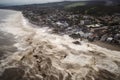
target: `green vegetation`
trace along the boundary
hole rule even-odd
[[[76,3],[70,4],[66,6],[64,7],[67,8],[68,8],[80,6],[85,6],[87,4],[84,2],[80,2]]]

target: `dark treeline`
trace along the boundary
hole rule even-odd
[[[92,6],[79,6],[65,9],[68,11],[72,12],[76,14],[83,13],[81,14],[86,14],[96,16],[110,15],[111,15],[115,13],[120,13],[120,5],[112,6],[107,6],[100,5],[96,5]]]

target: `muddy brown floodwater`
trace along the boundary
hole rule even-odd
[[[3,37],[0,41],[2,46],[6,45],[8,48],[10,44],[17,48],[17,51],[12,53],[11,55],[7,55],[7,57],[0,60],[0,80],[51,80],[119,80],[120,78],[120,51],[117,51],[108,49],[89,43],[85,41],[81,41],[79,45],[77,45],[73,43],[75,40],[71,38],[67,35],[62,36],[54,34],[51,34],[51,29],[47,28],[41,28],[38,26],[34,26],[29,23],[25,17],[23,17],[22,13],[18,11],[11,11],[14,13],[10,15],[10,16],[6,18],[5,23],[0,24],[1,28],[0,33],[1,33]],[[10,50],[14,50],[11,45]],[[7,33],[6,35],[3,33]]]

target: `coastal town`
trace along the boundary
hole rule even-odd
[[[66,34],[75,39],[79,39],[80,37],[80,40],[85,39],[89,39],[87,40],[91,42],[96,41],[105,42],[111,44],[120,45],[120,14],[116,13],[115,13],[111,15],[94,16],[85,14],[76,14],[72,12],[69,12],[65,10],[57,8],[53,8],[45,7],[31,9],[30,7],[26,7],[23,9],[23,13],[26,18],[32,23],[41,27],[48,27],[52,29],[54,33],[62,35]]]

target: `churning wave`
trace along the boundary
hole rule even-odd
[[[77,45],[73,44],[74,39],[73,39],[66,35],[62,36],[54,34],[50,34],[52,30],[46,27],[47,28],[41,28],[37,26],[30,24],[27,19],[23,16],[21,12],[15,12],[12,14],[7,18],[6,18],[4,23],[1,23],[2,27],[1,26],[1,31],[12,34],[13,35],[16,42],[13,46],[17,47],[17,51],[15,53],[8,56],[4,59],[0,61],[0,72],[1,76],[0,79],[5,80],[9,80],[9,78],[17,80],[119,80],[120,78],[120,52],[116,51],[109,50],[83,41],[81,41],[81,45]],[[10,73],[13,75],[8,75],[8,73]]]

